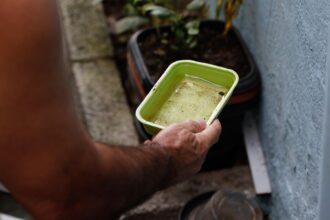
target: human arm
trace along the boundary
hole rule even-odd
[[[37,219],[105,219],[114,218],[121,212],[143,200],[152,193],[171,183],[177,182],[180,176],[189,176],[198,171],[198,167],[210,143],[216,139],[220,129],[218,123],[204,131],[215,131],[208,141],[195,137],[195,132],[205,129],[192,121],[185,125],[177,125],[168,130],[186,130],[193,124],[197,130],[183,132],[180,137],[169,134],[173,141],[164,143],[168,136],[165,130],[144,146],[138,148],[114,146],[95,143],[86,132],[79,119],[71,95],[64,66],[61,33],[55,0],[20,0],[16,1],[1,0],[0,8],[0,91],[0,179],[8,188],[17,200]],[[190,159],[180,161],[178,151],[186,149],[189,153],[189,141],[203,148],[203,152],[192,153]],[[189,168],[184,166],[185,161],[190,164]],[[197,165],[191,166],[192,161],[197,161]],[[187,145],[182,148],[183,142]],[[173,143],[177,139],[181,141]]]

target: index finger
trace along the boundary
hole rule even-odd
[[[200,132],[205,129],[206,125],[205,121],[197,120],[190,120],[183,122],[175,125],[178,126],[182,128],[184,128],[193,133],[197,133]]]
[[[211,125],[201,132],[196,134],[197,139],[202,143],[204,143],[209,147],[216,143],[218,140],[221,133],[221,125],[219,121],[220,120],[215,120]]]

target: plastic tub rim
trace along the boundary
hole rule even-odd
[[[153,88],[158,87],[167,76],[169,72],[173,67],[177,65],[186,63],[190,63],[223,70],[229,72],[234,75],[235,79],[234,82],[229,90],[225,99],[222,99],[213,111],[207,122],[206,122],[208,127],[218,116],[223,108],[226,104],[233,93],[234,90],[237,85],[239,80],[239,76],[238,75],[234,70],[223,67],[221,67],[214,65],[195,61],[191,60],[178,60],[180,61],[173,62],[166,70],[155,84]],[[156,124],[145,119],[143,117],[141,114],[141,111],[144,106],[149,100],[150,98],[154,93],[153,89],[147,94],[147,95],[140,105],[138,107],[135,113],[136,118],[145,126],[143,127],[147,126],[155,128],[160,130],[165,129],[165,127],[158,124]]]

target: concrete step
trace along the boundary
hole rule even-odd
[[[127,145],[138,145],[138,137],[133,125],[133,121],[120,80],[119,73],[111,57],[113,54],[112,45],[107,30],[105,18],[100,4],[95,4],[90,0],[64,0],[59,2],[62,13],[65,38],[68,50],[68,56],[70,64],[70,70],[74,77],[72,78],[76,87],[78,103],[82,118],[91,134],[96,140],[108,143]]]
[[[76,61],[73,65],[73,72],[80,97],[83,114],[85,117],[86,124],[91,134],[96,140],[107,143],[126,145],[138,145],[138,139],[132,121],[133,119],[128,107],[118,74],[119,74],[113,61],[97,59],[99,60],[80,63]]]
[[[101,4],[94,4],[92,0],[62,0],[58,1],[63,19],[63,24],[70,55],[70,59],[76,61],[96,59],[100,57],[107,57],[113,55],[113,49],[108,34],[107,27]]]

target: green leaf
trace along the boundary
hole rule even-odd
[[[188,46],[189,48],[193,48],[196,47],[198,42],[196,41],[198,40],[193,40]]]
[[[188,29],[188,34],[191,35],[198,35],[199,34],[199,30],[197,29]]]
[[[117,34],[121,34],[128,31],[132,31],[145,24],[148,23],[148,19],[145,18],[140,16],[131,16],[123,18],[116,22],[115,27],[115,33]]]
[[[190,35],[198,35],[199,33],[199,31],[200,21],[196,20],[195,20],[188,22],[185,26],[186,30],[187,28],[187,33]]]
[[[190,44],[194,39],[194,37],[190,36],[186,39],[185,43],[188,44]]]
[[[206,5],[205,0],[194,0],[190,2],[186,7],[187,10],[192,11],[198,11],[200,10]]]
[[[197,44],[198,42],[196,37],[191,35],[192,36],[188,36],[187,38],[184,42],[186,47],[189,48],[195,48],[193,47],[197,46]]]
[[[149,13],[153,16],[156,16],[160,18],[165,18],[170,17],[173,13],[172,11],[164,7],[152,4],[147,4],[143,6],[142,11],[144,13]]]

